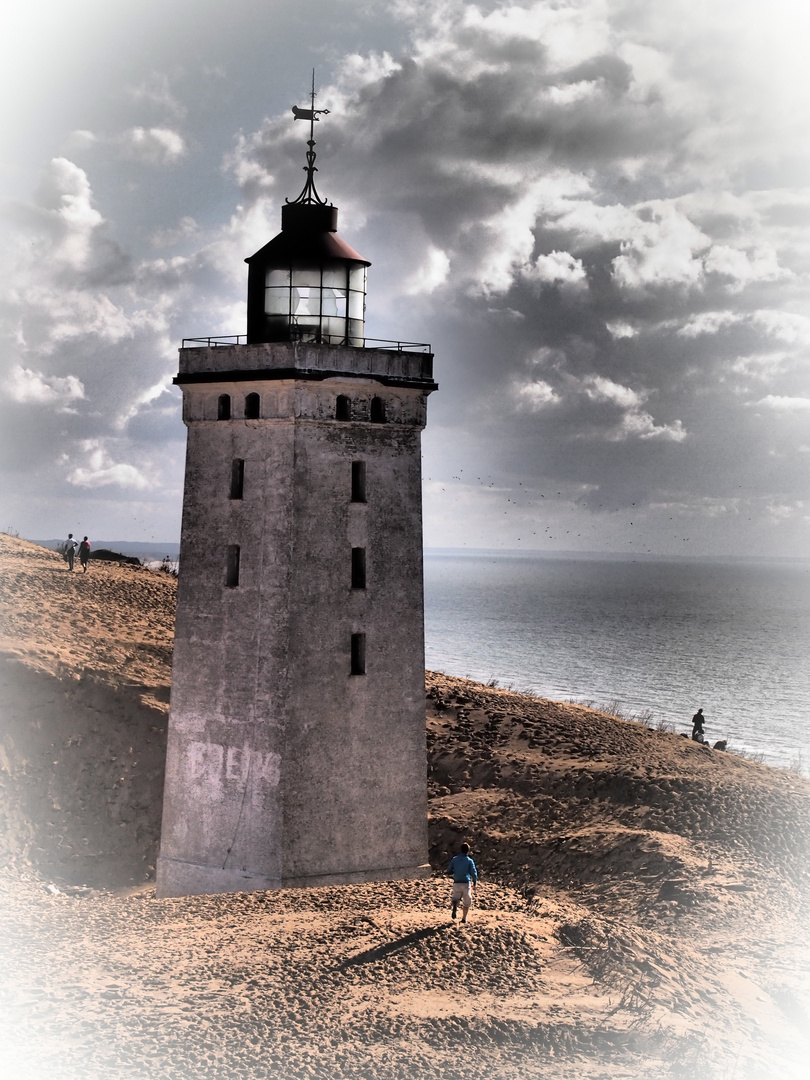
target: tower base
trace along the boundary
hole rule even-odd
[[[224,869],[159,857],[157,863],[156,897],[162,898],[242,892],[366,883],[380,881],[423,879],[430,877],[432,871],[429,864],[401,867],[389,867],[347,872],[276,879],[249,872]]]

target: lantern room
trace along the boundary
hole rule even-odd
[[[337,235],[337,208],[330,205],[294,201],[282,207],[282,232],[248,259],[248,344],[292,340],[361,346],[364,342],[364,319],[367,267],[371,264]]]
[[[248,259],[248,344],[293,340],[338,345],[363,346],[367,261],[337,235],[337,208],[321,199],[315,188],[314,122],[327,110],[314,110],[314,87],[312,109],[293,108],[294,118],[310,121],[305,184],[300,196],[282,206],[281,233]]]

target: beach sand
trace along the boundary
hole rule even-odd
[[[231,1080],[470,1078],[761,1080],[805,1078],[810,1058],[810,947],[808,936],[810,783],[807,779],[576,705],[547,701],[428,672],[426,703],[432,880],[156,900],[153,883],[159,833],[176,581],[160,571],[95,563],[71,574],[59,555],[5,534],[0,539],[0,664],[3,702],[0,740],[0,1075],[15,1080]],[[469,925],[451,921],[445,862],[466,839],[483,874]]]

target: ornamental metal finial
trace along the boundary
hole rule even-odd
[[[327,205],[326,200],[320,198],[315,187],[314,178],[314,173],[318,171],[314,163],[316,159],[314,133],[314,122],[319,120],[321,115],[328,115],[331,110],[325,109],[315,110],[315,72],[313,68],[312,77],[311,100],[311,107],[306,109],[293,106],[292,110],[295,120],[310,120],[310,137],[307,144],[309,148],[306,155],[307,164],[304,168],[307,178],[303,190],[296,199],[291,202],[296,204],[306,204]],[[290,203],[290,199],[285,201]]]

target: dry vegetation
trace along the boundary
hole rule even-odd
[[[810,1042],[807,928],[810,781],[583,707],[551,702],[432,673],[426,679],[431,855],[437,876],[427,881],[157,901],[152,886],[159,829],[175,587],[171,575],[95,563],[87,574],[69,573],[57,555],[18,539],[0,535],[0,601],[3,701],[0,765],[1,1014],[0,1067],[13,1080],[231,1080],[470,1078],[761,1080],[804,1077]],[[448,920],[447,884],[438,871],[461,838],[470,840],[483,875],[471,924],[462,928]]]

